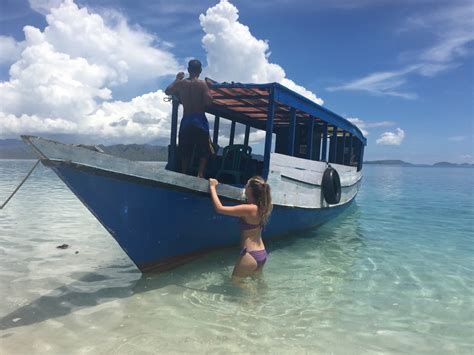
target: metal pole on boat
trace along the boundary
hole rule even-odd
[[[236,122],[234,121],[232,121],[231,126],[231,130],[230,134],[229,145],[233,145],[234,141],[235,131]]]
[[[176,167],[176,148],[177,130],[178,112],[179,102],[177,98],[173,97],[172,102],[172,114],[171,127],[170,150],[169,161],[168,163],[171,169],[169,169],[175,171]]]
[[[338,127],[334,126],[333,127],[332,137],[331,140],[330,157],[329,161],[333,163],[337,162],[336,161],[337,145],[337,135]]]
[[[341,164],[343,165],[345,164],[346,150],[345,151],[346,147],[346,133],[347,132],[343,131],[343,137],[342,137],[343,139],[342,160]]]
[[[289,138],[288,136],[288,153],[290,156],[294,156],[295,135],[296,127],[296,110],[295,108],[291,108],[290,115]]]
[[[327,161],[327,147],[328,129],[328,125],[326,122],[323,127],[323,139],[322,146],[321,161]]]
[[[315,119],[314,118],[310,116],[309,119],[308,125],[307,140],[307,159],[312,160],[313,140],[314,127],[314,123]]]
[[[249,140],[250,130],[250,126],[248,125],[246,125],[245,133],[244,144],[246,146],[248,146]]]
[[[275,107],[275,86],[273,85],[269,92],[268,105],[268,109],[266,125],[266,132],[265,143],[264,158],[262,176],[265,180],[268,178],[270,162],[271,147],[272,143],[273,127],[273,123]]]
[[[361,140],[360,145],[360,154],[358,164],[358,169],[356,170],[360,171],[362,168],[363,163],[364,149],[364,144]]]
[[[213,138],[213,144],[217,146],[218,142],[219,125],[220,117],[217,115],[215,115],[214,121]]]
[[[353,136],[351,133],[349,136],[349,159],[348,164],[351,165],[352,165],[352,161],[350,160],[352,160],[353,148]]]

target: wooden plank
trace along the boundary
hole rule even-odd
[[[281,175],[283,177],[296,181],[298,181],[312,185],[321,186],[322,179],[324,171],[320,172],[304,170],[297,169],[289,167],[282,167],[275,167],[274,171],[278,171]],[[348,186],[353,184],[360,178],[361,174],[360,172],[351,172],[353,171],[340,172],[338,171],[339,177],[340,175],[341,186]]]
[[[322,172],[326,169],[328,165],[326,162],[318,161],[313,161],[302,158],[294,157],[278,153],[272,153],[270,165],[273,170],[280,166],[291,167],[304,170]],[[340,174],[344,172],[356,172],[357,168],[356,167],[330,163],[330,165],[336,169]]]

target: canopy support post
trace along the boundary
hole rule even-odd
[[[250,126],[248,125],[246,125],[245,133],[244,144],[246,146],[248,146],[249,142],[250,128]]]
[[[329,162],[334,163],[336,162],[337,152],[337,135],[338,127],[334,126],[333,127],[333,131],[330,144],[330,149],[329,156],[330,154],[329,161]]]
[[[321,159],[319,160],[323,161],[327,161],[327,148],[328,130],[328,124],[326,123],[324,124],[323,133],[323,137]]]
[[[270,159],[272,142],[273,130],[273,125],[275,105],[275,88],[273,85],[269,92],[268,110],[268,114],[266,124],[266,132],[265,143],[264,158],[262,176],[265,180],[267,180],[269,173]]]
[[[295,108],[291,108],[290,115],[290,125],[289,129],[288,146],[288,153],[290,156],[294,156],[295,135],[296,127],[296,110]]]
[[[177,98],[173,97],[172,102],[172,106],[171,129],[171,135],[169,148],[168,165],[168,169],[174,171],[176,170],[177,142],[177,130],[178,112],[179,102]]]
[[[214,121],[213,138],[213,144],[217,146],[218,144],[219,125],[220,118],[218,115],[215,115]]]
[[[233,145],[234,144],[234,140],[235,132],[236,121],[232,121],[231,125],[231,129],[229,141],[229,145]]]
[[[307,141],[307,151],[306,153],[307,159],[312,160],[313,141],[314,127],[314,118],[310,116],[308,124]]]

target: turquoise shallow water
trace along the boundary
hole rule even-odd
[[[249,283],[244,290],[230,284],[229,276],[238,253],[237,248],[212,253],[166,273],[141,275],[104,229],[50,170],[41,166],[0,214],[0,354],[75,354],[218,353],[355,353],[468,354],[474,352],[474,243],[474,169],[466,169],[365,166],[363,183],[355,204],[344,214],[322,227],[288,239],[267,243],[270,254],[262,283]],[[4,201],[34,162],[2,160],[0,164],[0,204]],[[60,250],[55,246],[68,243],[70,249]]]

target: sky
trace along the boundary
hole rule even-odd
[[[96,143],[149,143],[167,145],[170,133],[170,103],[164,101],[164,90],[179,70],[184,72],[188,59],[199,58],[204,64],[203,75],[218,81],[258,83],[278,82],[348,119],[359,127],[367,138],[365,160],[400,159],[414,163],[432,163],[442,161],[474,164],[474,3],[469,0],[244,0],[196,1],[100,0],[0,0],[0,139],[17,138],[22,134],[33,134],[69,142]],[[261,145],[264,134],[252,133],[251,142]]]

